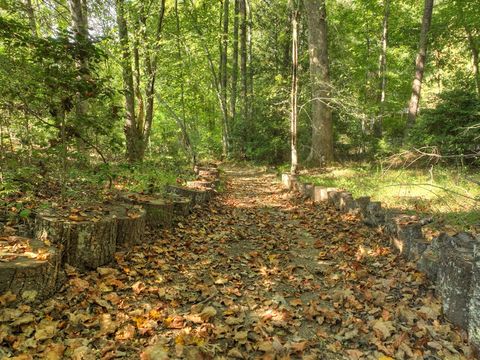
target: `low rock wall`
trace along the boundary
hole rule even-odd
[[[301,196],[315,203],[328,202],[338,210],[342,212],[353,212],[358,214],[366,225],[379,228],[389,237],[392,249],[411,262],[416,263],[417,269],[425,274],[435,286],[435,293],[442,301],[443,314],[447,320],[467,331],[476,357],[480,359],[480,236],[462,232],[451,236],[444,232],[429,242],[424,236],[422,229],[432,219],[421,219],[417,216],[391,212],[383,208],[381,202],[371,201],[370,197],[361,197],[356,199],[347,191],[303,183],[294,175],[282,174],[282,183],[291,190],[299,192]]]

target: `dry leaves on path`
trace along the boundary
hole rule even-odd
[[[283,190],[272,175],[260,173],[255,169],[227,169],[228,180],[225,192],[205,208],[197,210],[177,228],[151,232],[142,244],[117,255],[115,264],[83,275],[68,267],[66,285],[56,296],[37,306],[23,305],[16,308],[8,306],[16,298],[6,294],[0,297],[0,358],[26,359],[225,359],[466,359],[470,354],[463,335],[442,319],[439,304],[432,296],[432,290],[421,274],[389,251],[386,239],[374,230],[364,227],[355,216],[342,214],[326,206],[307,204]]]

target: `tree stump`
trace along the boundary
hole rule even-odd
[[[192,206],[203,204],[211,199],[213,191],[204,189],[204,190],[185,187],[175,186],[170,185],[166,187],[167,192],[178,195],[184,197],[189,198]]]
[[[121,204],[113,207],[111,212],[117,222],[117,236],[116,240],[117,246],[129,246],[140,243],[145,231],[146,219],[146,210],[138,205],[127,205]]]
[[[191,202],[190,198],[184,197],[176,194],[170,193],[169,197],[173,204],[173,207],[174,215],[183,217],[189,215],[191,211]]]
[[[195,173],[200,177],[211,177],[218,178],[219,174],[219,173],[218,169],[214,168],[197,168],[197,169]]]
[[[217,187],[217,181],[197,180],[193,181],[187,181],[186,185],[190,188],[203,189],[213,189]]]
[[[70,213],[58,209],[45,211],[37,214],[35,226],[35,235],[36,239],[45,242],[47,241],[60,247],[61,252],[62,264],[67,263],[80,269],[80,270],[93,269],[111,262],[116,249],[117,233],[117,221],[111,214],[100,206],[91,209],[82,211],[75,211]]]
[[[60,253],[57,248],[45,244],[37,240],[15,236],[8,236],[4,237],[0,237],[0,295],[9,291],[21,298],[28,301],[41,300],[50,296],[55,292],[63,279],[60,264]]]
[[[159,194],[150,195],[137,193],[129,193],[121,197],[124,201],[143,206],[146,211],[146,224],[151,227],[170,227],[173,221],[174,207],[173,202]]]

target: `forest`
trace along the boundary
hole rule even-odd
[[[480,354],[480,282],[480,172],[480,0],[0,0],[0,359],[203,359],[472,359]]]

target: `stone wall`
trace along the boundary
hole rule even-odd
[[[354,198],[351,193],[337,189],[302,183],[299,179],[288,174],[282,174],[282,183],[291,190],[299,192],[301,196],[315,203],[328,202],[341,212],[352,212],[357,213],[366,225],[379,228],[389,237],[392,249],[408,260],[417,264],[417,269],[425,274],[435,286],[435,293],[442,301],[443,314],[447,320],[468,332],[469,340],[478,359],[480,351],[480,236],[462,232],[451,236],[446,233],[442,233],[437,237],[429,241],[425,238],[422,229],[432,219],[421,219],[415,216],[389,211],[383,208],[381,202],[376,202],[367,197]]]

